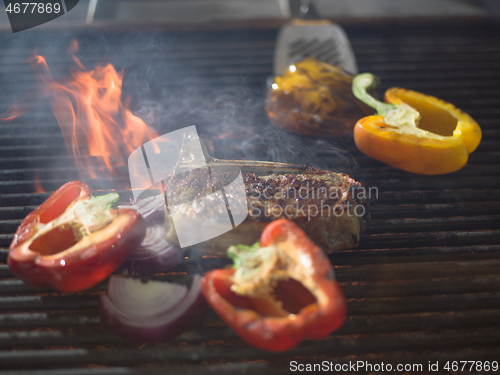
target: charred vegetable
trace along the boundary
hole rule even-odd
[[[64,185],[52,194],[48,199],[25,218],[17,230],[9,249],[8,264],[12,273],[33,287],[53,287],[61,291],[76,292],[92,287],[105,279],[130,256],[144,238],[146,227],[144,221],[137,211],[129,209],[114,210],[110,207],[120,198],[114,193],[93,198],[87,185],[77,180]]]
[[[333,268],[329,260],[320,248],[314,244],[294,222],[284,219],[274,221],[266,227],[261,236],[260,245],[231,247],[228,251],[229,255],[234,261],[234,268],[214,270],[205,275],[202,285],[203,294],[212,307],[245,341],[256,347],[272,351],[284,351],[296,346],[302,339],[319,339],[328,335],[342,325],[346,315],[346,302],[339,285],[336,281]]]
[[[287,130],[298,134],[343,139],[351,135],[354,126],[357,120],[372,113],[372,109],[354,97],[351,90],[353,76],[337,67],[317,60],[311,57],[289,66],[284,75],[275,77],[268,94],[266,108],[267,113],[274,124]]]

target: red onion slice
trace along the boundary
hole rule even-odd
[[[165,229],[164,225],[157,224],[147,227],[145,237],[142,243],[123,265],[115,273],[136,276],[147,276],[166,271],[176,266],[182,261],[184,257],[182,249],[175,244],[165,240]]]
[[[145,283],[138,279],[134,279],[118,276],[111,276],[108,288],[108,294],[100,297],[100,313],[103,323],[114,332],[123,337],[144,342],[155,342],[167,340],[196,324],[205,311],[206,303],[201,292],[201,275],[196,274],[193,279],[189,292],[185,286],[159,281],[149,281]]]
[[[112,303],[121,311],[127,311],[130,316],[154,316],[169,310],[179,303],[188,293],[188,288],[183,285],[157,281],[143,282],[137,282],[137,279],[114,276],[110,278],[108,285],[107,293]],[[129,300],[131,294],[133,295],[137,303],[136,305],[130,305]]]

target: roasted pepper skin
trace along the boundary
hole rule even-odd
[[[280,352],[293,348],[304,339],[322,339],[340,327],[344,322],[347,310],[345,298],[339,285],[336,280],[332,265],[321,249],[310,240],[300,227],[293,222],[285,219],[280,219],[273,222],[266,227],[261,236],[260,246],[265,247],[273,245],[293,246],[293,256],[300,260],[303,266],[303,272],[299,281],[316,298],[311,300],[292,285],[285,288],[285,293],[289,294],[291,299],[308,301],[297,312],[279,316],[272,314],[263,313],[268,301],[235,293],[231,290],[234,280],[235,269],[219,269],[207,273],[202,281],[202,292],[209,303],[222,319],[238,333],[242,339],[255,347],[271,351]]]
[[[42,225],[48,225],[63,214],[69,206],[78,200],[87,200],[91,198],[90,190],[86,184],[78,181],[72,181],[62,186],[52,194],[49,198],[26,217],[18,228],[9,249],[8,264],[11,272],[32,287],[44,288],[51,287],[64,292],[78,292],[94,286],[108,277],[117,267],[121,265],[140,244],[144,238],[146,226],[143,218],[134,210],[127,209],[109,211],[114,221],[103,228],[79,240],[76,239],[72,229],[65,228],[59,231],[52,231],[34,241],[37,232]]]
[[[385,116],[381,113],[359,119],[354,128],[354,140],[357,148],[367,156],[398,169],[413,173],[425,175],[436,175],[454,172],[465,166],[471,153],[476,149],[480,142],[482,134],[479,126],[470,116],[451,104],[437,98],[414,91],[401,88],[389,88],[384,95],[384,101],[395,106],[407,105],[419,112],[420,118],[416,131],[408,130],[402,130],[396,125],[387,123]],[[421,130],[425,130],[428,134],[422,134]]]
[[[267,96],[266,111],[273,124],[286,130],[303,135],[345,140],[352,137],[353,128],[357,120],[372,113],[371,108],[353,96],[351,89],[353,76],[336,66],[309,57],[295,64],[291,65],[283,75],[275,77]]]

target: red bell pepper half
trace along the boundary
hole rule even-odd
[[[212,307],[225,322],[230,326],[247,342],[253,346],[271,351],[285,351],[295,346],[304,339],[319,339],[325,337],[340,327],[344,322],[347,308],[345,298],[337,281],[330,261],[321,249],[311,241],[298,225],[286,219],[280,219],[269,224],[262,233],[260,243],[253,246],[233,246],[227,252],[234,262],[233,268],[219,269],[211,271],[205,275],[202,284],[202,292]]]
[[[9,249],[8,262],[11,272],[29,285],[35,287],[53,287],[61,291],[70,292],[82,291],[94,286],[108,277],[115,269],[121,265],[140,244],[144,237],[146,228],[144,220],[137,211],[130,209],[111,209],[112,205],[119,199],[118,194],[114,193],[102,196],[92,197],[88,185],[78,181],[73,181],[65,184],[52,194],[48,199],[25,218],[17,230]]]

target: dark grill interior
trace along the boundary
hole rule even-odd
[[[161,135],[167,124],[198,125],[210,136],[236,126],[239,131],[230,138],[216,141],[216,157],[260,156],[269,160],[299,162],[348,173],[368,187],[376,187],[379,195],[371,200],[371,221],[358,248],[340,251],[330,257],[348,300],[348,318],[343,327],[325,340],[304,342],[299,347],[283,354],[268,353],[248,347],[211,310],[199,326],[168,342],[153,345],[127,342],[102,328],[97,310],[99,295],[106,289],[104,284],[83,293],[71,294],[35,290],[12,276],[6,264],[8,247],[21,220],[50,194],[33,192],[37,174],[44,189],[49,192],[79,176],[63,142],[57,123],[45,100],[15,122],[0,125],[0,368],[16,374],[25,369],[34,374],[116,374],[289,373],[289,362],[316,363],[326,360],[338,363],[361,360],[377,363],[426,364],[430,361],[499,360],[500,349],[500,163],[499,153],[500,79],[500,30],[496,24],[485,21],[428,21],[422,24],[403,23],[354,25],[345,27],[356,54],[360,70],[373,72],[381,78],[380,92],[391,86],[405,87],[440,97],[469,113],[482,127],[484,139],[463,170],[446,176],[418,176],[395,170],[357,153],[352,142],[345,145],[296,137],[271,128],[262,109],[267,79],[272,73],[272,55],[277,29],[137,33],[77,32],[62,36],[58,33],[28,32],[21,36],[0,39],[1,111],[5,109],[37,81],[28,64],[21,64],[35,48],[45,57],[55,76],[63,76],[72,65],[65,49],[74,36],[81,42],[80,58],[89,69],[104,59],[125,70],[124,92],[132,96],[132,109],[140,112],[145,100],[160,102],[165,110],[149,118]],[[206,270],[221,264],[217,259],[192,256],[174,271]],[[270,144],[269,137],[256,138],[251,127],[295,145],[291,148]],[[87,180],[96,193],[114,186],[109,183]],[[124,201],[131,196],[126,190],[119,190]],[[305,151],[315,144],[313,156]],[[334,151],[336,146],[351,153]]]

